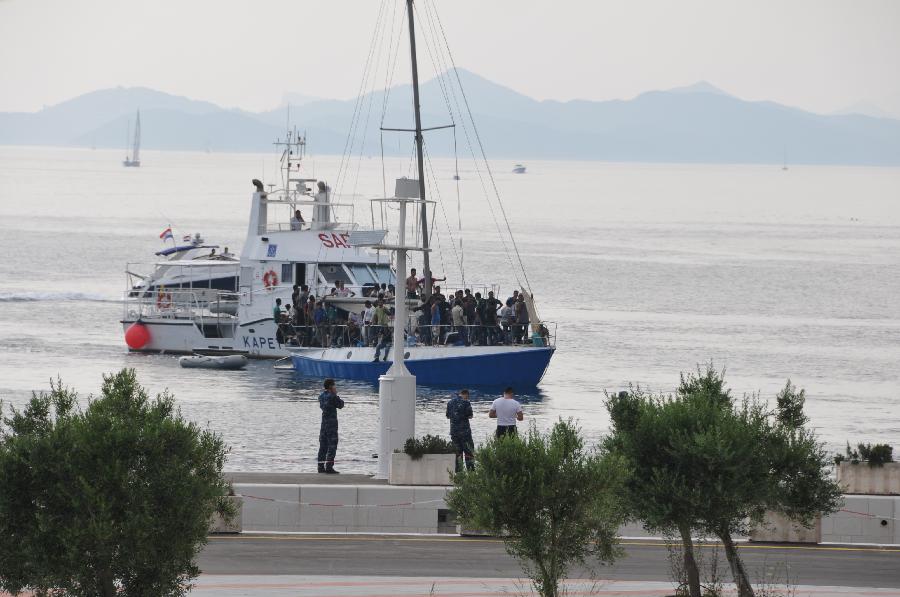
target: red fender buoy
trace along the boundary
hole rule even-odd
[[[150,334],[148,328],[142,323],[138,321],[132,324],[125,332],[125,339],[126,343],[131,349],[138,350],[144,347],[150,340]]]

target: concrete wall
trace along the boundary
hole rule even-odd
[[[368,485],[297,485],[275,484],[234,484],[235,492],[244,496],[243,515],[243,527],[245,531],[336,532],[425,533],[454,532],[455,527],[439,521],[440,511],[447,508],[444,499],[447,487],[423,487]]]
[[[882,466],[872,467],[865,463],[853,464],[849,462],[843,462],[838,465],[836,472],[837,480],[846,494],[880,495],[900,495],[900,462],[894,462],[886,463]]]
[[[444,498],[450,487],[371,485],[318,485],[235,483],[235,492],[243,497],[242,522],[244,531],[279,532],[347,532],[407,533],[456,533],[454,520],[438,520],[446,514],[447,507]],[[843,510],[824,518],[813,532],[825,543],[900,544],[900,496],[878,496],[846,495]],[[649,534],[636,522],[620,528],[619,535],[623,537],[645,537]],[[803,541],[809,538],[758,536],[756,540]]]
[[[823,518],[821,526],[822,542],[843,543],[900,544],[900,526],[896,519],[900,517],[900,496],[852,495],[844,495],[845,503],[841,511]]]
[[[763,542],[796,543],[808,543],[815,544],[821,542],[821,518],[817,518],[809,529],[779,513],[768,512],[762,525],[751,529],[749,535],[750,541]]]

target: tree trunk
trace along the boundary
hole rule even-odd
[[[701,590],[699,572],[694,554],[692,537],[690,527],[683,525],[679,525],[679,531],[681,535],[683,549],[684,565],[684,569],[687,576],[690,597],[701,597]]]
[[[98,582],[101,593],[101,597],[116,597],[117,591],[112,573],[108,570],[101,570],[98,575]]]
[[[738,591],[738,597],[754,597],[754,592],[743,564],[737,552],[736,546],[727,530],[722,530],[717,534],[722,541],[727,559],[729,563]]]

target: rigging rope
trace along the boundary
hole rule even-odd
[[[450,227],[443,201],[442,201],[439,189],[436,183],[437,179],[434,173],[432,161],[427,151],[427,146],[423,144],[423,148],[426,159],[426,163],[431,174],[431,181],[429,181],[429,186],[434,185],[434,193],[437,198],[436,204],[440,205],[443,217],[454,252],[456,259],[457,265],[460,269],[462,275],[462,267],[460,257],[457,251],[454,237]],[[434,235],[434,225],[432,222],[431,230],[431,234],[438,237],[441,235]],[[436,218],[436,214],[432,214],[433,222]]]
[[[507,243],[505,236],[502,231],[483,176],[480,164],[475,154],[474,148],[470,137],[466,119],[461,118],[460,123],[462,126],[466,142],[473,159],[473,166],[480,183],[493,221],[502,246],[504,255],[510,266],[510,270],[516,279],[518,285],[522,286],[522,280],[518,275],[516,266],[511,257],[511,251]],[[454,86],[450,84],[450,90],[459,115],[463,114]],[[424,4],[426,16],[431,17],[427,2]],[[432,31],[436,31],[436,28],[432,23],[431,27]],[[460,93],[464,95],[460,82]],[[471,111],[469,115],[471,120]],[[474,119],[472,122],[474,128]]]
[[[497,202],[503,217],[509,237],[514,249],[519,266],[530,294],[533,294],[523,262],[504,207],[502,202],[496,182],[486,157],[486,153],[466,95],[457,69],[441,19],[435,7],[433,11],[435,21],[439,29],[447,51],[447,55],[449,59],[466,108],[467,113],[471,121],[474,134],[478,144],[485,167],[491,182]],[[426,12],[432,13],[428,9],[428,0],[425,0]]]
[[[363,92],[369,79],[370,67],[376,44],[379,38],[386,0],[382,0],[374,28],[366,61],[364,66],[362,79],[360,85],[351,120],[351,124],[345,144],[335,181],[334,197],[338,196],[347,175],[345,169],[349,168],[355,142],[355,132],[357,128],[359,115],[364,96]]]

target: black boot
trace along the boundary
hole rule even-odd
[[[339,471],[336,471],[333,466],[333,463],[328,463],[326,467],[324,472],[327,474],[339,474]]]
[[[318,464],[317,471],[319,473],[325,473],[326,471],[326,467],[322,464]]]

